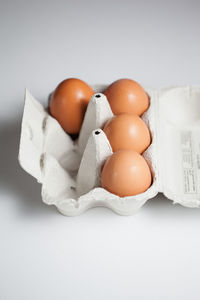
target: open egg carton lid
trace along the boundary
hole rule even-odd
[[[42,200],[49,205],[55,205],[59,211],[65,215],[72,216],[78,215],[90,208],[98,206],[105,206],[122,215],[133,215],[144,205],[146,201],[154,197],[160,191],[174,203],[178,203],[188,207],[200,207],[200,87],[185,86],[181,87],[165,88],[159,90],[145,89],[150,97],[150,108],[141,116],[149,128],[152,136],[152,143],[143,154],[151,169],[153,176],[153,183],[147,191],[139,195],[120,198],[100,187],[100,176],[103,163],[112,154],[112,150],[105,134],[101,129],[107,120],[111,118],[113,115],[106,97],[101,93],[107,85],[97,85],[93,87],[96,93],[89,102],[79,137],[75,142],[65,133],[57,121],[49,115],[48,111],[26,90],[24,110],[22,122],[19,155],[19,162],[24,170],[37,179],[42,185]]]

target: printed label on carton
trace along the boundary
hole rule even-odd
[[[187,130],[185,131],[181,131],[181,146],[182,158],[183,180],[183,189],[185,194],[196,194],[200,193],[200,132],[198,131],[191,131]]]

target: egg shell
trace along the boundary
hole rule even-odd
[[[106,161],[103,167],[101,175],[101,186],[110,192],[117,195],[121,197],[134,196],[144,192],[150,187],[151,183],[151,173],[148,165],[144,158],[138,153],[132,150],[119,150],[111,155]]]
[[[151,142],[151,138],[150,133],[148,128],[144,122],[140,117],[136,115],[126,114],[121,114],[116,116],[115,116],[107,122],[103,129],[109,141],[114,152],[120,150],[133,150],[139,153],[143,153],[147,149]]]
[[[140,116],[148,109],[149,105],[149,97],[148,95],[140,84],[133,80],[129,79],[119,79],[108,86],[104,92],[110,104],[112,110],[115,115],[121,114],[124,113],[136,114]]]
[[[55,205],[62,214],[69,216],[76,216],[95,206],[105,206],[122,215],[133,215],[149,200],[154,197],[160,192],[173,202],[188,207],[200,207],[200,174],[198,165],[200,154],[200,101],[200,87],[189,86],[166,88],[156,90],[152,89],[145,89],[150,96],[150,107],[141,117],[150,129],[152,137],[152,143],[143,154],[153,174],[153,182],[149,189],[143,193],[135,196],[120,197],[109,192],[99,186],[99,170],[96,165],[104,165],[105,153],[112,155],[112,150],[108,146],[108,142],[100,129],[98,134],[92,134],[95,138],[86,145],[85,150],[81,156],[78,150],[78,142],[74,142],[63,130],[56,120],[49,115],[46,110],[30,93],[26,91],[19,152],[19,161],[23,169],[37,179],[42,185],[42,201],[49,205]],[[84,166],[81,171],[81,176],[88,175],[88,189],[81,195],[77,195],[77,175],[80,163],[84,159]],[[100,117],[105,115],[108,106],[103,104],[101,108],[97,106]],[[93,89],[98,92],[105,90],[106,86],[97,85]],[[91,114],[95,113],[96,105],[91,108]],[[87,133],[89,129],[89,122],[87,122]],[[101,117],[98,120],[106,120]]]
[[[81,128],[87,106],[94,92],[90,86],[83,81],[79,79],[74,78],[70,78],[63,81],[59,84],[51,96],[49,106],[50,111],[51,115],[55,118],[66,132],[70,134],[78,134]]]

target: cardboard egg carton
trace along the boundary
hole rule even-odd
[[[101,169],[106,159],[113,153],[108,140],[102,129],[106,121],[111,118],[113,114],[106,98],[101,92],[107,86],[97,86],[93,88],[97,92],[90,100],[78,140],[73,141],[69,135],[65,133],[57,121],[49,115],[46,109],[26,90],[24,111],[23,115],[19,153],[19,161],[23,169],[37,179],[42,186],[42,201],[49,205],[55,205],[62,214],[69,216],[76,216],[93,207],[100,206],[105,206],[122,215],[131,215],[135,213],[144,205],[146,201],[156,196],[159,191],[175,203],[190,207],[200,207],[200,87],[186,86],[182,87],[166,88],[158,90],[146,89],[150,97],[150,108],[143,114],[142,118],[149,128],[152,136],[152,143],[143,154],[151,169],[153,176],[153,183],[147,191],[139,195],[120,198],[100,187],[100,181]]]

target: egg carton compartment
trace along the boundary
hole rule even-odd
[[[57,121],[49,115],[47,110],[26,90],[24,111],[23,115],[19,153],[19,161],[23,169],[37,179],[42,185],[42,200],[49,205],[55,205],[62,214],[70,216],[78,215],[90,208],[98,206],[105,206],[122,215],[133,215],[144,205],[146,201],[154,197],[158,192],[162,192],[165,196],[174,202],[190,207],[200,207],[200,87],[177,87],[157,90],[145,89],[150,97],[150,105],[148,110],[143,114],[142,118],[149,128],[152,136],[152,143],[143,154],[151,169],[153,176],[152,186],[145,192],[139,195],[120,198],[100,187],[100,176],[103,163],[113,153],[108,140],[102,129],[104,125],[113,115],[106,97],[101,92],[107,87],[103,84],[93,87],[96,92],[89,102],[79,137],[75,142],[65,133]]]

